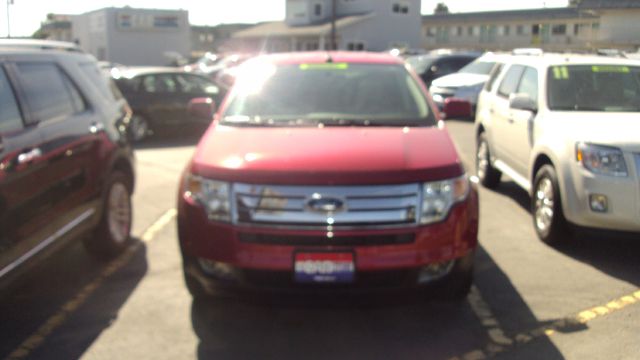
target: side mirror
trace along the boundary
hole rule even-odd
[[[537,113],[538,109],[537,103],[532,98],[525,94],[512,94],[509,101],[510,108],[514,109],[519,110],[529,111],[533,113]]]
[[[201,98],[195,98],[191,100],[188,104],[187,108],[187,112],[189,115],[202,120],[212,120],[213,116],[216,109],[216,104],[212,99],[207,97]]]

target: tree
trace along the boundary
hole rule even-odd
[[[447,14],[449,13],[449,9],[447,5],[445,3],[439,2],[441,3],[438,3],[434,10],[434,14]]]

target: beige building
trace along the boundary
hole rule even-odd
[[[559,51],[573,50],[577,51],[600,48],[614,48],[626,50],[637,50],[640,44],[640,0],[582,0],[578,6],[573,7],[492,12],[460,13],[423,16],[423,46],[428,49],[441,48],[452,48],[486,50],[506,50],[525,47],[538,47],[546,50]]]

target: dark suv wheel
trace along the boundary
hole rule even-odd
[[[102,217],[99,225],[93,235],[85,240],[85,245],[88,251],[93,255],[99,258],[111,258],[123,251],[127,246],[129,242],[132,223],[131,188],[131,180],[125,173],[118,171],[114,171],[109,177],[103,197],[103,208]]]

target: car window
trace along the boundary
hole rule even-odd
[[[548,97],[549,109],[563,111],[590,111],[635,112],[640,111],[640,67],[621,65],[569,65],[567,66],[554,66],[550,67],[547,74]]]
[[[151,75],[145,76],[142,80],[142,87],[146,92],[151,93],[173,93],[177,92],[177,85],[175,79],[169,74],[163,74],[159,75]]]
[[[486,84],[485,90],[489,92],[491,92],[495,86],[496,82],[504,67],[504,64],[500,63],[497,63],[493,69],[492,68],[490,76]]]
[[[436,124],[433,115],[430,111],[425,98],[415,81],[403,66],[339,63],[323,64],[282,65],[272,69],[243,69],[234,88],[229,106],[225,112],[225,117],[253,119],[257,118],[283,122],[298,121],[302,124],[313,124],[317,122],[332,124],[342,121],[347,124],[402,126],[426,126]]]
[[[108,101],[112,101],[118,98],[116,93],[114,93],[109,83],[111,80],[106,77],[103,73],[98,67],[96,63],[89,62],[80,64],[80,68],[83,73],[88,77],[90,81],[98,90],[103,97]]]
[[[24,92],[31,111],[35,119],[39,121],[45,121],[74,114],[86,110],[85,102],[75,86],[56,64],[50,63],[19,63],[17,66]]]
[[[508,70],[498,89],[498,94],[504,97],[508,97],[516,91],[524,70],[524,66],[518,65],[513,65]]]
[[[19,108],[11,85],[5,73],[4,69],[0,68],[0,133],[8,132],[17,130],[22,127],[22,120]]]
[[[196,94],[203,94],[216,95],[219,93],[219,89],[210,81],[206,79],[199,76],[190,75],[184,74],[176,74],[175,78],[177,82],[180,86],[181,91],[185,93]]]
[[[439,76],[441,76],[455,72],[464,65],[459,58],[445,58],[440,60],[435,63],[436,69],[435,73]]]
[[[518,88],[517,93],[522,93],[526,94],[533,100],[537,102],[538,98],[538,73],[536,69],[531,67],[526,67],[521,79],[520,84]]]

